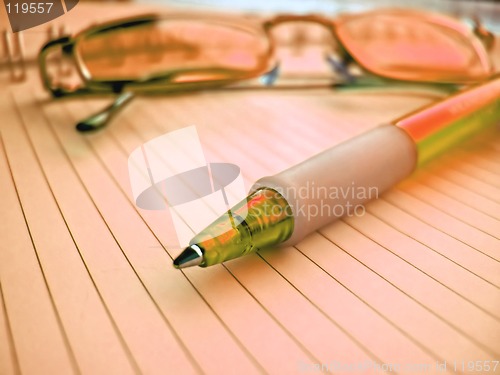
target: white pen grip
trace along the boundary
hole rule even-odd
[[[270,187],[280,192],[291,206],[295,219],[293,236],[282,245],[291,245],[299,241],[308,234],[338,218],[347,215],[355,215],[364,212],[362,203],[375,198],[410,174],[416,168],[417,156],[416,145],[404,130],[394,125],[383,125],[316,155],[274,176],[265,177],[257,181],[253,188]]]

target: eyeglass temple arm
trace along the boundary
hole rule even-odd
[[[81,132],[89,132],[98,130],[104,127],[131,101],[135,98],[137,94],[131,91],[125,91],[120,93],[118,97],[109,105],[103,109],[78,122],[76,126],[76,129]],[[161,75],[154,77],[150,77],[144,82],[153,83],[157,81],[173,80],[179,75],[191,72],[195,73],[204,72],[210,73],[225,72],[232,71],[227,69],[219,68],[207,68],[203,70],[197,69],[180,69],[169,74]],[[175,90],[171,90],[171,92],[182,91],[182,87]]]
[[[111,104],[102,110],[97,112],[78,122],[76,126],[76,129],[81,132],[89,132],[97,130],[105,127],[118,112],[125,107],[127,103],[134,99],[135,94],[131,92],[124,92],[117,97]]]

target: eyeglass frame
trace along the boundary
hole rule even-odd
[[[135,92],[171,92],[189,90],[198,90],[224,86],[237,82],[260,77],[269,73],[275,74],[271,65],[277,48],[275,39],[271,36],[271,30],[278,25],[291,22],[305,22],[323,25],[329,32],[333,39],[337,43],[341,57],[341,62],[330,61],[337,73],[341,75],[347,83],[352,83],[356,79],[348,73],[345,67],[351,63],[355,62],[365,75],[377,77],[383,81],[395,82],[410,81],[384,76],[369,69],[356,58],[338,35],[337,28],[343,23],[358,17],[376,13],[385,14],[414,16],[440,27],[455,31],[469,40],[473,49],[479,57],[482,64],[487,64],[493,74],[493,67],[489,59],[488,52],[493,46],[494,35],[482,26],[476,18],[472,30],[458,20],[441,14],[405,9],[379,9],[366,12],[341,15],[335,18],[329,18],[318,15],[299,15],[291,14],[279,15],[267,20],[245,24],[240,22],[236,24],[232,18],[185,15],[180,13],[175,15],[148,14],[112,21],[99,25],[91,26],[81,31],[74,36],[66,36],[50,41],[43,46],[38,55],[38,61],[43,86],[55,97],[63,97],[90,94],[121,94],[126,89]],[[93,79],[90,73],[85,69],[81,57],[75,51],[75,47],[81,38],[115,30],[151,24],[161,21],[183,19],[202,22],[213,20],[223,23],[227,21],[227,26],[234,28],[248,27],[251,32],[262,32],[262,36],[268,43],[268,48],[262,62],[254,69],[244,74],[230,76],[226,79],[206,81],[175,82],[169,87],[165,85],[170,77],[175,77],[176,73],[186,73],[185,68],[178,72],[172,71],[156,78],[143,81],[133,80],[119,80],[107,81]],[[73,89],[67,89],[62,86],[53,86],[47,68],[47,57],[54,49],[60,47],[64,56],[72,58],[84,86]],[[445,82],[427,81],[427,83],[472,83],[478,80],[465,80],[461,82]],[[196,73],[200,72],[200,68],[192,68]],[[227,69],[234,73],[235,69]]]

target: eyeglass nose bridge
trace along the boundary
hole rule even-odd
[[[275,42],[271,34],[272,29],[278,26],[289,23],[295,23],[300,22],[313,24],[321,26],[328,32],[334,42],[339,43],[339,41],[335,31],[335,21],[316,14],[301,15],[289,14],[279,15],[265,21],[262,24],[263,29],[269,40],[271,40],[273,45]]]
[[[322,25],[326,28],[334,35],[334,29],[335,21],[315,14],[301,15],[287,14],[279,15],[264,22],[263,25],[265,31],[268,32],[273,28],[281,24],[293,22],[306,22],[318,24]]]
[[[495,39],[496,39],[494,34],[485,28],[478,17],[473,17],[472,21],[474,22],[473,31],[474,35],[482,42],[487,50],[490,51],[492,50],[495,44]]]
[[[264,30],[269,39],[273,41],[271,34],[272,29],[276,27],[287,23],[302,22],[319,25],[329,32],[329,34],[332,39],[332,44],[336,44],[339,57],[335,58],[330,53],[325,56],[326,61],[335,74],[337,74],[342,81],[348,83],[353,83],[357,79],[349,72],[348,65],[356,61],[353,58],[347,51],[338,37],[336,33],[336,20],[313,14],[302,15],[288,14],[284,15],[279,15],[264,22],[263,23]]]

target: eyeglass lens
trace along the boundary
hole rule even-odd
[[[176,72],[172,78],[173,82],[196,80],[224,79],[226,75],[230,75],[236,72],[242,73],[254,71],[267,59],[268,41],[255,31],[215,22],[174,19],[150,23],[145,25],[84,36],[76,45],[76,51],[85,69],[94,80],[139,80]]]
[[[417,81],[453,82],[470,81],[485,78],[489,73],[489,66],[476,49],[466,35],[451,28],[430,22],[424,18],[405,16],[398,14],[373,14],[375,15],[356,17],[348,20],[337,27],[337,35],[344,46],[355,59],[366,69],[375,74],[395,79]]]

